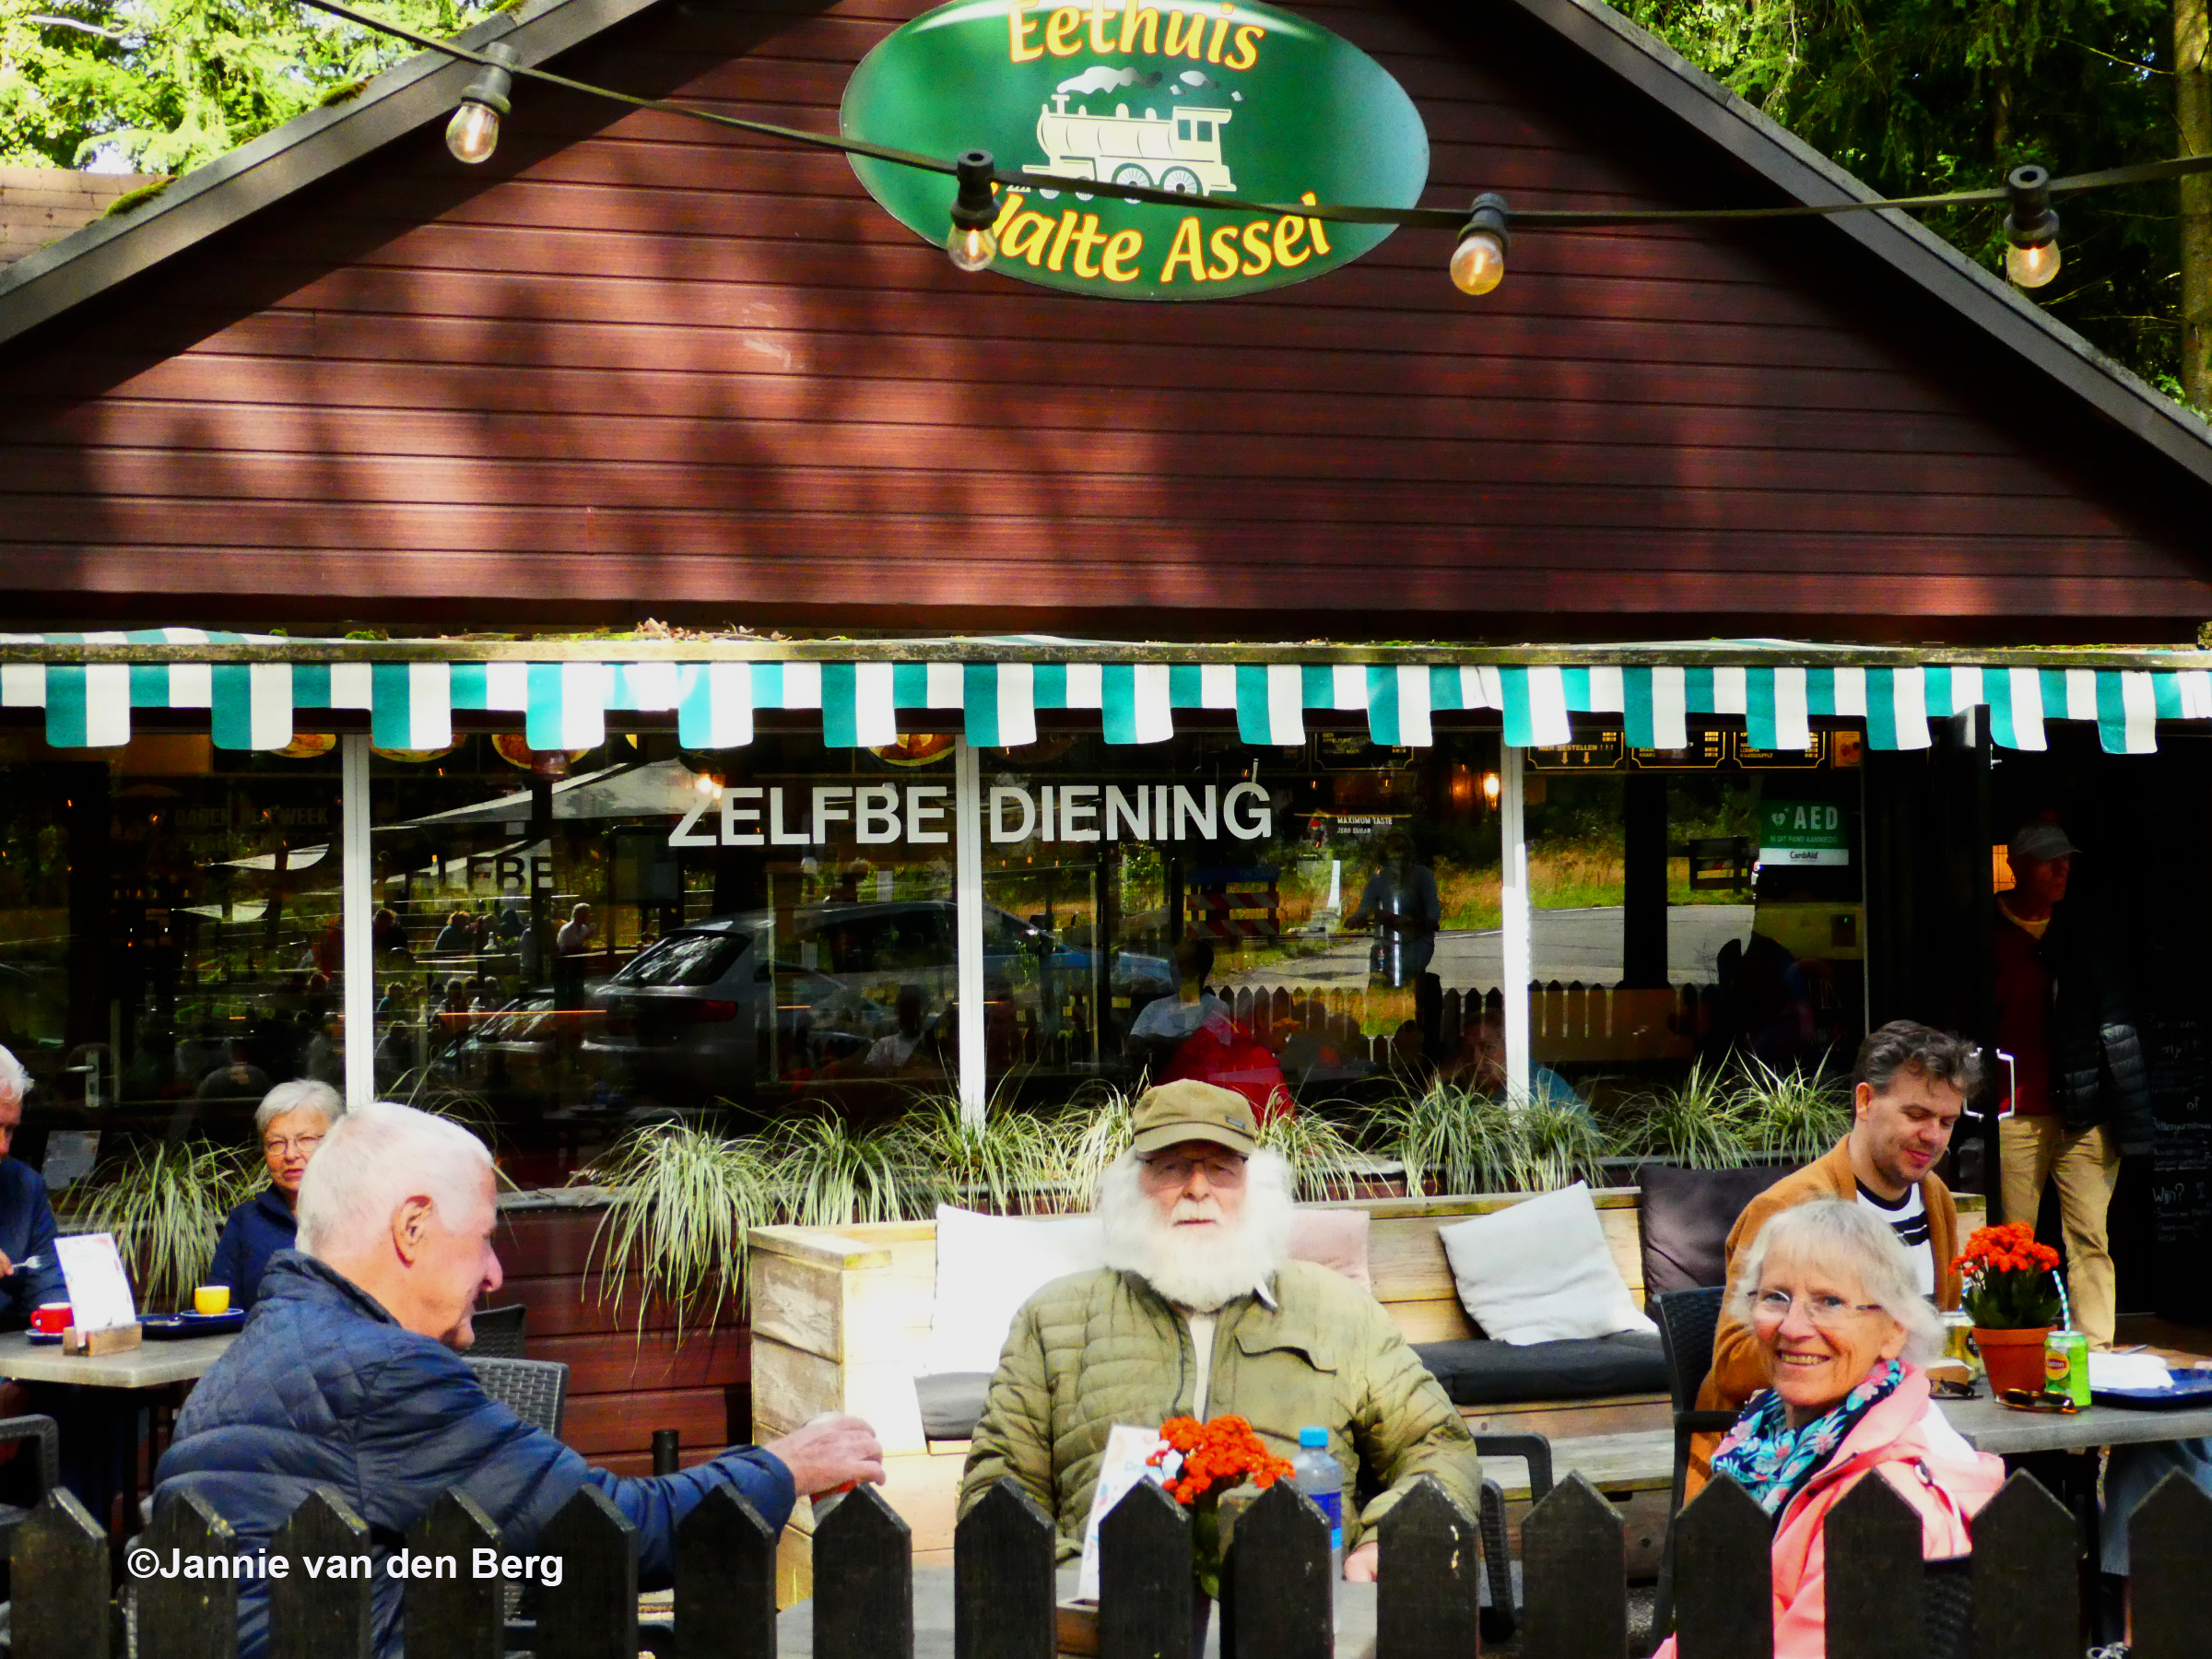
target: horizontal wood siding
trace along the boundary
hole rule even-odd
[[[2178,479],[2030,382],[1825,227],[1517,234],[1505,285],[1477,303],[1449,287],[1445,235],[1402,231],[1354,266],[1267,296],[1199,305],[1119,304],[1055,294],[995,275],[967,279],[866,199],[843,160],[524,87],[493,163],[465,171],[425,132],[180,260],[14,356],[0,428],[0,593],[30,617],[99,606],[171,621],[182,597],[234,618],[418,605],[455,629],[593,607],[765,619],[1108,629],[1139,616],[1158,633],[1310,635],[1418,610],[1427,631],[1644,629],[1668,616],[1778,618],[1795,631],[2168,635],[2212,610],[2212,573],[2182,513],[2203,509]],[[1376,55],[1414,95],[1430,131],[1432,203],[1501,188],[1522,206],[1651,206],[1751,200],[1679,127],[1503,9],[1477,9],[1447,25],[1379,0],[1303,8]],[[852,65],[912,9],[896,0],[783,1],[718,13],[668,9],[575,54],[572,73],[738,113],[828,130]]]
[[[689,1319],[679,1341],[671,1312],[656,1304],[647,1310],[641,1332],[634,1282],[618,1306],[601,1300],[597,1277],[583,1272],[600,1210],[512,1211],[504,1218],[497,1246],[507,1280],[490,1303],[521,1302],[528,1308],[526,1358],[566,1362],[571,1369],[562,1440],[596,1465],[625,1474],[650,1473],[652,1432],[665,1427],[678,1430],[687,1465],[750,1439],[749,1344],[738,1287],[712,1320]]]

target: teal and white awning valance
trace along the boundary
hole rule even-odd
[[[1108,743],[1142,745],[1172,737],[1180,711],[1231,712],[1244,741],[1274,747],[1302,742],[1309,714],[1361,714],[1377,744],[1428,746],[1437,715],[1495,710],[1509,745],[1541,747],[1570,742],[1572,715],[1616,716],[1631,747],[1682,747],[1692,716],[1741,717],[1752,746],[1790,750],[1809,744],[1815,720],[1862,720],[1876,749],[1927,747],[1931,721],[1985,707],[1995,743],[2015,749],[2043,749],[2051,720],[2093,722],[2108,752],[2151,753],[2159,720],[2212,720],[2212,660],[2192,653],[2096,653],[2098,666],[2071,665],[2060,653],[1994,653],[1983,664],[1912,662],[1911,653],[1773,645],[1616,648],[1626,660],[1607,663],[1603,646],[1479,653],[1444,648],[1222,647],[1217,662],[1203,649],[992,639],[880,645],[563,641],[552,646],[307,641],[172,629],[131,633],[0,636],[0,707],[44,709],[48,742],[60,747],[114,747],[130,739],[134,710],[207,710],[215,744],[240,750],[281,748],[325,711],[364,712],[377,746],[422,750],[452,743],[455,712],[515,713],[533,748],[589,748],[603,742],[610,712],[673,713],[683,744],[706,750],[749,744],[757,711],[818,710],[830,747],[891,744],[914,712],[959,711],[970,741],[991,747],[1033,742],[1040,712],[1095,711]]]

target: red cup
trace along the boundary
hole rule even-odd
[[[30,1329],[39,1334],[57,1336],[63,1334],[72,1322],[72,1306],[66,1302],[50,1302],[40,1306],[33,1310],[30,1316]]]

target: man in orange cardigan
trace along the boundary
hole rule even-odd
[[[1914,1022],[1895,1020],[1869,1035],[1860,1049],[1853,1071],[1854,1124],[1846,1136],[1824,1157],[1776,1183],[1745,1207],[1726,1240],[1726,1272],[1732,1284],[1744,1253],[1774,1213],[1820,1197],[1855,1200],[1889,1222],[1920,1267],[1922,1289],[1944,1311],[1959,1306],[1960,1280],[1950,1265],[1959,1252],[1956,1209],[1948,1189],[1932,1171],[1946,1152],[1966,1101],[1981,1086],[1979,1053],[1970,1041]],[[1697,1402],[1700,1409],[1735,1409],[1768,1382],[1751,1330],[1724,1314],[1716,1330],[1712,1363]],[[1721,1437],[1710,1433],[1694,1441],[1685,1495],[1694,1497],[1707,1480],[1708,1460]]]

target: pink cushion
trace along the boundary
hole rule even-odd
[[[1358,1208],[1316,1208],[1300,1206],[1294,1211],[1288,1255],[1328,1267],[1371,1293],[1372,1286],[1369,1266],[1370,1214]]]

